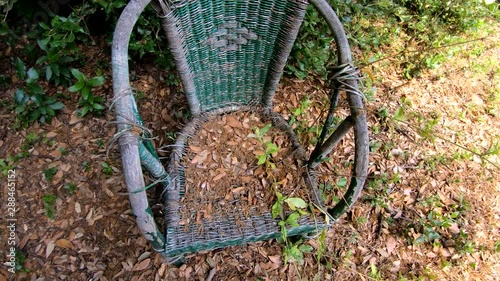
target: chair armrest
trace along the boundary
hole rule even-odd
[[[140,140],[132,131],[131,120],[138,121],[134,113],[135,103],[130,87],[128,59],[128,47],[131,33],[137,20],[142,12],[151,0],[131,0],[124,9],[117,23],[113,37],[112,52],[113,85],[115,114],[117,118],[118,128],[118,132],[120,132],[119,143],[124,174],[129,195],[130,204],[138,226],[145,239],[152,243],[154,249],[159,252],[165,252],[165,237],[158,228],[156,224],[150,208],[145,190],[145,186],[139,153]]]

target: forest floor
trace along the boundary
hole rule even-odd
[[[317,238],[305,242],[314,249],[304,255],[303,262],[283,263],[282,245],[275,240],[188,255],[185,265],[178,267],[166,264],[139,233],[127,197],[119,153],[115,146],[106,146],[116,133],[112,111],[100,116],[77,117],[78,98],[63,90],[44,84],[47,93],[63,91],[65,108],[48,124],[35,124],[25,129],[12,129],[16,117],[11,107],[17,83],[10,84],[0,95],[0,159],[27,152],[14,166],[17,186],[16,201],[16,246],[25,259],[15,275],[9,273],[7,263],[0,267],[0,280],[209,280],[378,280],[500,280],[500,91],[500,38],[498,34],[450,49],[451,58],[411,79],[405,79],[393,65],[391,56],[362,68],[363,73],[372,73],[374,94],[366,104],[370,135],[369,177],[360,199],[325,235],[326,252],[318,259],[319,242]],[[156,133],[155,146],[159,147],[173,143],[170,138],[185,122],[186,105],[179,90],[165,86],[163,72],[145,62],[132,65],[135,76],[132,86],[144,94],[138,99],[146,126]],[[308,105],[301,117],[307,120],[307,112],[315,112],[326,94],[321,80],[299,81],[284,77],[277,94],[276,111],[290,112],[304,104]],[[109,53],[101,47],[85,47],[85,51],[94,53],[86,68],[90,77],[95,66],[110,61]],[[2,219],[0,256],[8,257],[6,218],[7,189],[2,186]],[[3,71],[10,77],[16,74],[9,60],[9,50],[4,48],[0,57]],[[107,82],[95,91],[109,102],[112,98],[110,73],[104,73]],[[347,152],[352,144],[345,142],[338,148]],[[2,182],[7,182],[7,176],[1,175]],[[162,210],[158,203],[153,210]]]

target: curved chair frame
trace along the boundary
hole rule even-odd
[[[268,225],[276,226],[276,231],[264,235],[238,239],[224,243],[217,242],[204,245],[192,245],[177,241],[172,244],[170,240],[173,236],[171,226],[176,223],[167,214],[177,210],[179,197],[183,195],[178,192],[178,176],[176,176],[175,159],[182,151],[174,152],[168,171],[161,164],[150,142],[142,139],[143,134],[133,128],[142,127],[142,121],[139,115],[129,79],[128,50],[129,40],[136,21],[151,0],[131,0],[123,11],[117,24],[114,35],[112,49],[113,86],[114,96],[113,104],[118,125],[119,144],[126,183],[132,208],[138,226],[144,236],[152,245],[154,249],[170,259],[186,253],[278,237],[280,233],[275,220],[269,217],[264,219]],[[355,155],[350,184],[343,197],[336,205],[327,210],[332,222],[345,213],[358,197],[363,187],[367,175],[368,157],[368,135],[365,112],[357,83],[357,78],[353,71],[351,54],[347,38],[339,19],[326,0],[309,0],[327,22],[333,33],[337,48],[338,66],[331,77],[332,93],[330,110],[317,146],[309,158],[308,167],[312,170],[328,155],[351,128],[354,132],[355,142]],[[182,38],[176,37],[172,29],[176,26],[167,19],[172,16],[168,2],[183,2],[176,0],[161,1],[155,2],[155,7],[163,12],[163,23],[190,105],[193,120],[203,120],[206,116],[231,111],[249,106],[250,102],[234,105],[229,104],[215,109],[210,108],[197,101],[195,85],[190,80],[190,72],[182,56]],[[148,201],[142,167],[146,169],[150,175],[162,183],[167,191],[166,202],[166,220],[167,230],[163,234],[157,227]],[[277,55],[273,62],[276,66],[270,70],[262,98],[259,103],[269,115],[277,114],[270,112],[274,93],[294,40],[288,40],[282,54]],[[341,122],[328,138],[327,133],[333,122],[333,114],[336,107],[340,90],[346,91],[351,114]],[[289,235],[301,234],[314,231],[309,227],[291,229]],[[293,25],[291,38],[294,39],[302,20],[303,13]],[[186,138],[180,137],[176,142],[183,144]],[[183,132],[194,126],[190,123],[185,127]],[[292,131],[288,127],[283,127],[283,131]],[[281,120],[279,116],[271,120]],[[323,228],[329,225],[321,224]],[[183,0],[188,2],[197,0]],[[190,135],[186,133],[180,136]]]

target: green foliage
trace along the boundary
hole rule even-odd
[[[422,69],[438,67],[449,56],[444,52],[434,48],[447,44],[454,43],[459,39],[458,34],[473,32],[484,23],[486,18],[493,18],[500,19],[498,4],[487,5],[481,0],[449,1],[433,0],[360,0],[356,1],[348,0],[342,0],[338,1],[328,0],[338,15],[346,31],[351,47],[358,48],[364,51],[368,63],[380,58],[377,54],[393,42],[403,40],[429,51],[409,53],[401,49],[403,58],[400,64],[404,71],[403,75],[408,78],[418,75]],[[290,61],[285,72],[303,80],[310,75],[316,75],[324,79],[330,66],[337,63],[333,38],[325,22],[314,9],[309,8],[307,12],[297,40],[292,50]]]
[[[79,102],[80,110],[79,112],[82,117],[88,113],[92,113],[101,114],[105,108],[103,104],[105,99],[102,97],[93,96],[92,89],[101,86],[104,82],[104,76],[96,76],[92,78],[88,78],[82,73],[76,69],[72,69],[71,72],[73,76],[77,79],[77,83],[72,86],[68,89],[71,92],[79,92],[82,97]]]
[[[304,79],[310,75],[319,75],[323,78],[326,78],[326,66],[328,62],[334,61],[332,57],[335,53],[330,51],[330,47],[333,37],[327,25],[321,20],[320,16],[311,5],[306,12],[305,20],[301,28],[298,39],[295,44],[291,53],[292,63],[288,63],[286,71],[300,79]]]
[[[24,268],[24,264],[26,261],[26,257],[22,251],[16,250],[15,253],[15,268],[16,272],[21,272],[28,273],[29,271],[28,269]]]
[[[81,57],[77,43],[77,36],[84,38],[86,32],[80,24],[79,19],[72,16],[66,18],[64,17],[55,16],[48,25],[42,22],[39,24],[43,30],[41,39],[37,40],[37,44],[45,54],[37,59],[37,64],[43,65],[43,68],[47,81],[52,81],[57,85],[67,85],[71,82],[71,77],[68,65],[73,62],[79,60]]]
[[[34,132],[31,132],[27,134],[25,138],[24,145],[29,146],[35,143],[39,140],[39,136]]]
[[[284,196],[280,192],[276,192],[277,199],[275,203],[273,204],[271,213],[274,219],[279,218],[282,220],[277,224],[280,226],[281,234],[281,239],[285,242],[285,246],[283,249],[283,255],[285,263],[292,261],[295,261],[302,265],[303,262],[303,253],[311,252],[313,247],[303,244],[302,240],[292,242],[288,236],[287,229],[289,227],[298,227],[299,223],[298,221],[301,216],[308,214],[305,210],[309,205],[301,198]],[[285,213],[285,204],[291,210],[287,216]]]
[[[299,139],[302,143],[308,143],[312,145],[316,144],[321,128],[319,125],[309,125],[309,119],[307,116],[308,112],[307,111],[313,103],[308,94],[300,102],[297,108],[291,109],[289,124],[294,130],[296,132]]]
[[[63,187],[69,194],[73,194],[76,191],[78,187],[72,182],[71,182],[67,184]]]
[[[84,161],[82,164],[82,165],[84,172],[89,172],[91,170],[91,166],[89,162],[88,161]]]
[[[500,241],[496,241],[494,245],[494,251],[496,252],[500,252]]]
[[[55,203],[57,198],[55,195],[51,194],[47,194],[42,197],[42,201],[45,209],[45,213],[50,219],[54,219],[55,211]]]
[[[254,128],[254,133],[247,136],[251,138],[256,138],[262,145],[263,149],[263,153],[256,155],[257,161],[258,159],[257,165],[265,165],[266,168],[275,169],[276,165],[271,161],[272,155],[280,151],[280,147],[270,141],[266,141],[264,137],[272,126],[271,124],[267,124],[264,128]]]
[[[392,200],[390,195],[395,184],[401,182],[400,174],[395,174],[391,177],[387,174],[382,174],[377,176],[370,180],[367,184],[367,191],[364,196],[363,199],[369,201],[372,206],[377,207],[383,208],[387,208]]]
[[[11,80],[8,76],[4,75],[0,75],[0,87],[4,89],[4,91],[11,82]]]
[[[43,172],[46,180],[50,182],[53,178],[57,172],[57,168],[53,167],[51,168],[47,169],[46,168]]]
[[[8,171],[13,169],[14,167],[15,166],[9,163],[11,162],[6,159],[0,159],[0,170],[5,177],[8,173]]]
[[[282,253],[284,258],[284,262],[287,263],[294,261],[298,263],[299,265],[303,265],[304,261],[303,257],[304,253],[308,253],[312,251],[313,250],[312,246],[304,244],[302,240],[299,240],[294,243],[290,243],[286,245],[283,249]]]
[[[437,195],[425,199],[420,203],[427,213],[426,215],[422,215],[417,223],[412,227],[420,233],[413,243],[422,244],[440,245],[442,240],[452,239],[456,249],[462,253],[470,253],[475,249],[476,245],[469,241],[468,234],[461,230],[457,235],[450,236],[448,229],[454,225],[459,225],[460,220],[469,209],[468,204],[461,196],[457,202],[449,205],[443,204]]]
[[[105,177],[109,177],[113,174],[113,170],[112,168],[108,163],[103,161],[102,163],[101,161],[102,173],[107,176]]]
[[[115,0],[111,1],[105,0],[91,0],[94,5],[94,6],[98,6],[102,9],[103,9],[105,13],[108,18],[112,16],[117,16],[117,12],[127,4],[127,0]]]
[[[16,122],[14,125],[15,129],[21,126],[26,127],[37,120],[42,123],[49,122],[55,116],[57,111],[62,109],[64,106],[62,103],[57,101],[54,97],[50,97],[46,95],[43,88],[37,82],[39,78],[38,72],[34,68],[30,68],[27,72],[23,62],[17,58],[14,64],[18,76],[22,79],[26,79],[26,87],[17,89],[14,96],[14,111],[16,114]]]
[[[382,280],[382,274],[381,272],[374,263],[371,263],[370,266],[370,271],[368,275],[369,276],[371,280]]]

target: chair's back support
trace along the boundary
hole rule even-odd
[[[269,107],[287,59],[303,19],[308,0],[157,0],[163,12],[163,25],[193,114],[231,106],[258,104]]]

